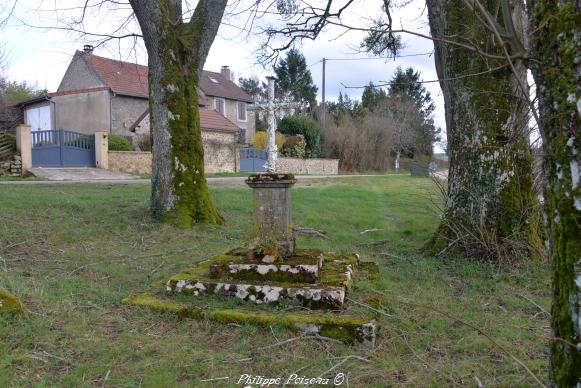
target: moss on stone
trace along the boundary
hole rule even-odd
[[[157,312],[165,312],[174,314],[185,317],[197,319],[201,318],[205,315],[202,310],[196,307],[183,305],[183,304],[161,299],[150,293],[143,293],[130,296],[122,300],[122,304],[132,305],[144,308],[147,308]]]
[[[11,294],[4,290],[0,289],[0,313],[22,314],[26,314],[27,310],[23,303],[15,296]]]
[[[246,324],[250,324],[262,326],[271,326],[277,324],[277,317],[276,315],[263,312],[239,310],[230,309],[228,310],[221,310],[213,311],[208,314],[208,318],[213,321],[224,324],[233,323]]]

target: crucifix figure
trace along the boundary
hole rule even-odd
[[[276,111],[279,109],[291,109],[296,108],[296,104],[290,103],[275,103],[275,82],[276,78],[272,76],[267,77],[268,83],[267,96],[268,98],[266,104],[256,104],[254,108],[256,110],[261,110],[266,111],[268,119],[267,142],[267,153],[268,157],[266,165],[266,171],[269,173],[276,173],[276,165],[278,152],[275,140],[276,124]]]

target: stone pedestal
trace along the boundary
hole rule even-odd
[[[291,202],[291,187],[297,182],[292,174],[256,174],[249,177],[246,182],[253,190],[254,214],[254,244],[264,251],[265,257],[264,261],[274,260],[278,257],[287,258],[293,255],[295,248],[295,242],[292,231]]]

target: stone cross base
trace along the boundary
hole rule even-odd
[[[297,182],[292,174],[269,174],[253,174],[245,181],[253,190],[254,214],[254,243],[265,252],[265,261],[274,260],[278,257],[287,258],[293,255],[295,248],[295,242],[292,231],[291,202],[291,195],[290,188]]]

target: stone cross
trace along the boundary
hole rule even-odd
[[[256,104],[254,107],[255,110],[263,110],[267,112],[268,120],[268,124],[267,151],[268,157],[266,165],[266,169],[268,173],[276,173],[276,165],[278,154],[278,152],[275,140],[276,124],[276,117],[275,115],[276,111],[281,109],[296,108],[296,104],[292,103],[275,103],[275,82],[276,78],[272,76],[267,77],[268,82],[267,93],[267,100],[266,104]]]

